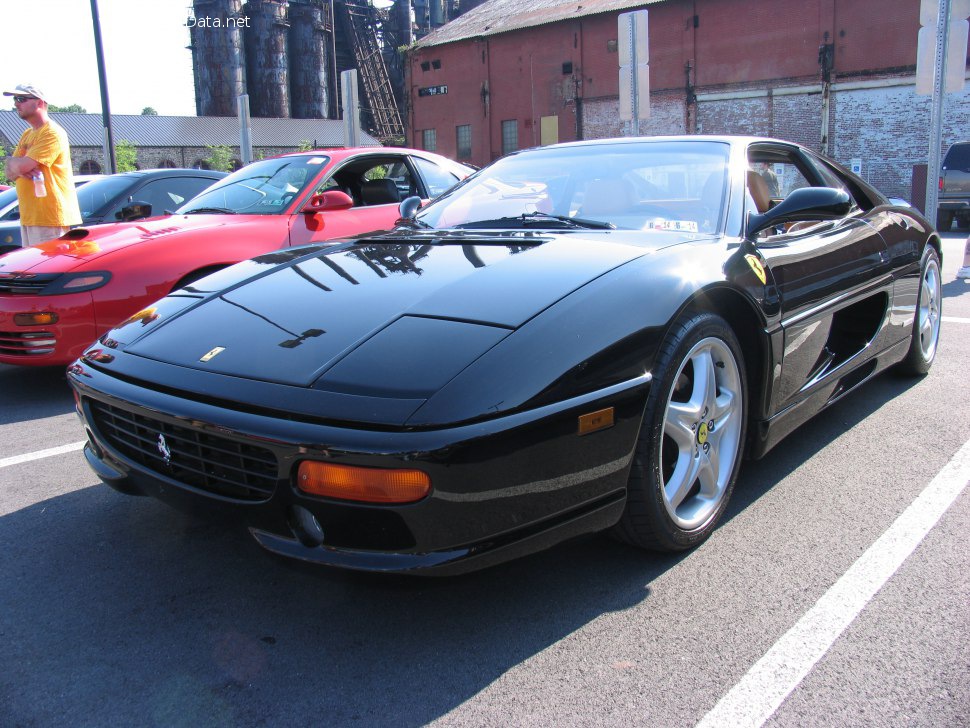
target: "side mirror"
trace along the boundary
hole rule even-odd
[[[152,204],[144,202],[131,202],[123,208],[115,215],[116,219],[126,222],[144,218],[150,217],[152,213]]]
[[[399,214],[400,218],[396,224],[406,223],[414,220],[416,214],[422,206],[422,199],[418,196],[412,196],[403,200],[399,206]]]
[[[785,223],[806,220],[814,220],[818,221],[838,219],[847,215],[851,209],[851,199],[845,190],[827,187],[808,187],[795,190],[777,205],[763,213],[749,215],[746,227],[746,235],[750,238],[762,230]]]
[[[347,193],[337,190],[330,190],[313,195],[301,211],[303,214],[314,214],[319,212],[344,210],[352,208],[354,204],[353,200]]]

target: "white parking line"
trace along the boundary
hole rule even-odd
[[[943,316],[941,319],[942,322],[953,323],[970,324],[970,318],[958,317]]]
[[[698,728],[747,727],[755,728],[764,724],[825,654],[839,636],[914,550],[970,481],[970,441],[968,441],[915,500],[823,596],[741,679],[698,724]]]
[[[85,442],[82,441],[62,446],[11,457],[0,459],[0,468],[6,467],[44,458],[58,455],[83,449]]]

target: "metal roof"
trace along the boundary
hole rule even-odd
[[[416,48],[435,46],[453,42],[498,34],[560,21],[620,10],[630,10],[658,3],[665,0],[570,0],[566,3],[561,0],[488,0],[465,14],[437,29],[415,43]]]
[[[208,145],[238,146],[240,142],[239,121],[234,117],[192,117],[125,115],[112,115],[112,130],[115,141],[125,140],[137,147],[202,147]],[[297,147],[304,141],[309,141],[319,148],[344,146],[342,120],[322,119],[251,118],[253,147]],[[49,115],[66,130],[71,147],[103,147],[103,128],[101,114],[55,113]],[[14,111],[0,111],[0,133],[15,145],[28,125]],[[361,132],[361,146],[380,146],[379,142],[365,132]]]

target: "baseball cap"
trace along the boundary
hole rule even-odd
[[[38,88],[32,84],[28,83],[20,83],[12,90],[5,90],[2,92],[4,96],[14,96],[16,95],[31,96],[35,97],[46,102],[47,100],[46,95]]]

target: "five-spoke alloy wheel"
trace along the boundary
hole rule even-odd
[[[740,464],[746,426],[747,390],[743,359],[736,336],[726,321],[711,312],[684,314],[673,327],[658,357],[629,481],[627,508],[615,531],[621,539],[635,545],[662,550],[682,550],[702,542],[715,527],[730,497]]]

